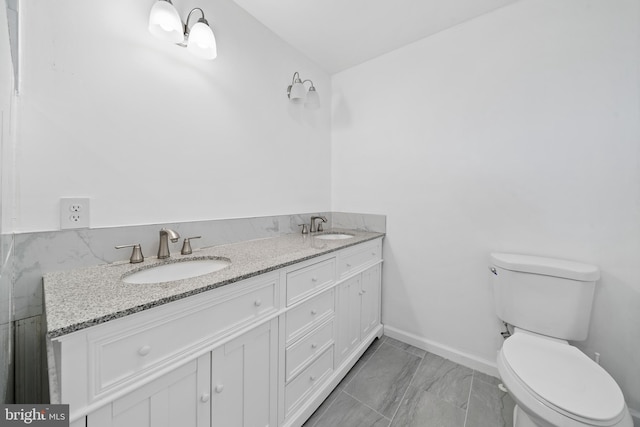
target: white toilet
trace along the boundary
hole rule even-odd
[[[514,413],[514,427],[583,427],[587,426],[612,427],[633,427],[632,419],[619,386],[605,370],[578,349],[570,345],[567,340],[584,340],[587,336],[595,284],[599,277],[598,267],[569,261],[514,254],[492,253],[490,266],[496,311],[499,318],[514,327],[514,332],[504,343],[498,354],[497,365],[503,382],[516,402]]]

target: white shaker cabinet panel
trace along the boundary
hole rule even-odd
[[[87,427],[204,427],[210,425],[210,354],[208,353],[188,363],[120,398],[92,413],[87,416]]]
[[[369,335],[380,323],[380,314],[381,310],[380,306],[381,286],[381,267],[378,265],[367,270],[362,273],[361,296],[361,338],[363,339]]]
[[[274,319],[212,351],[212,427],[275,427],[277,418],[277,359],[278,355],[277,326],[277,319]]]
[[[338,353],[338,360],[342,361],[356,348],[360,341],[361,315],[361,275],[358,275],[345,281],[339,285],[338,306],[337,314],[338,320],[338,345],[337,349]]]

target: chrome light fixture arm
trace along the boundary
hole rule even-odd
[[[190,28],[189,24],[190,20],[191,17],[194,12],[198,11],[200,12],[202,16],[196,23],[201,22],[207,25],[208,27],[208,22],[205,18],[204,11],[200,8],[196,7],[190,11],[187,17],[186,23],[184,25],[184,35],[185,37],[183,42],[177,44],[183,47],[187,47],[187,43],[189,36]]]
[[[310,79],[302,80],[298,72],[294,72],[292,79],[292,83],[287,88],[287,96],[292,103],[299,104],[304,104],[306,108],[310,108],[314,109],[319,107],[320,103],[318,94],[314,85]],[[305,88],[305,83],[309,82],[310,86],[308,90]]]

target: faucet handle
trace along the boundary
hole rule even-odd
[[[319,222],[317,226],[317,232],[322,232],[323,230],[323,228],[322,223],[325,222],[324,220],[323,222]]]
[[[192,254],[192,250],[190,242],[191,239],[197,239],[202,237],[200,236],[195,236],[193,237],[189,237],[184,239],[183,248],[182,246],[181,253],[183,255],[187,255]]]
[[[140,263],[144,261],[144,257],[141,250],[141,245],[139,244],[127,244],[129,245],[125,245],[115,246],[116,249],[119,249],[131,247],[133,248],[132,253],[130,259],[130,263],[134,264],[136,263]]]
[[[298,226],[302,227],[302,234],[307,234],[309,233],[308,226],[307,224],[299,224]]]

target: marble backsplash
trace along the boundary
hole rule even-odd
[[[301,214],[229,219],[107,228],[65,230],[15,234],[13,298],[14,304],[14,319],[18,320],[42,314],[42,275],[47,272],[58,271],[128,260],[131,253],[131,248],[117,250],[113,246],[140,243],[145,257],[154,257],[157,253],[160,228],[165,227],[173,229],[181,235],[180,243],[170,244],[170,248],[173,253],[179,253],[182,243],[182,237],[203,236],[191,242],[194,249],[248,240],[272,237],[282,234],[300,232],[299,224],[309,223],[310,216],[318,213]],[[356,229],[367,231],[386,232],[386,219],[385,215],[360,214],[335,212],[323,212],[329,221],[324,227]]]

